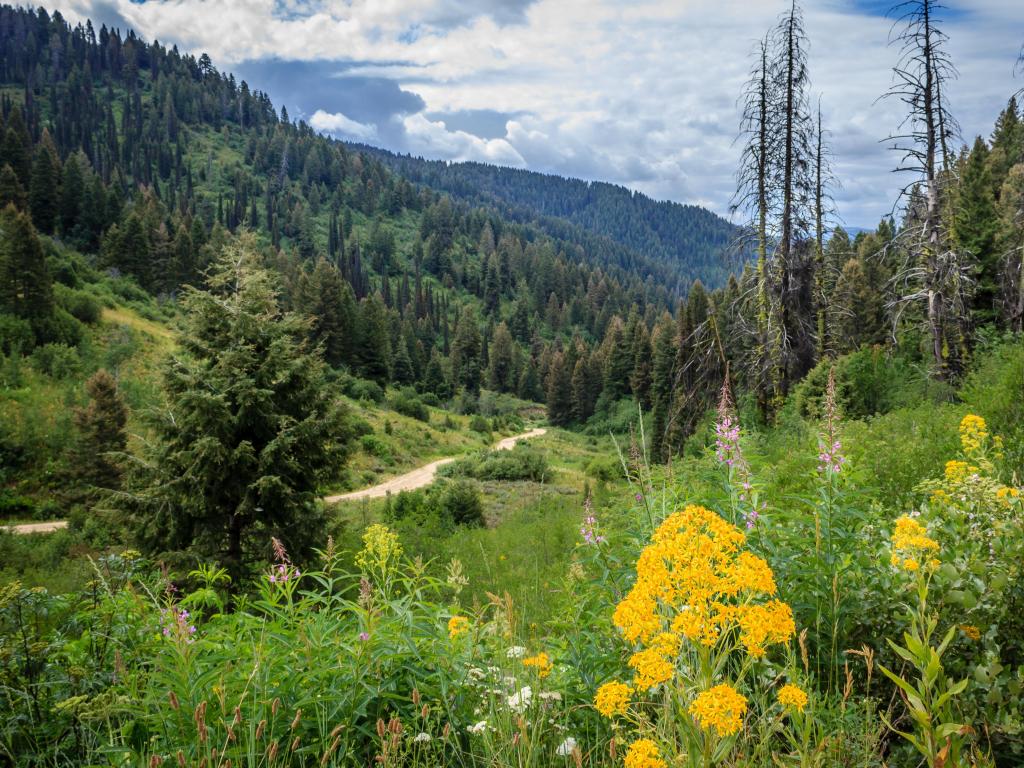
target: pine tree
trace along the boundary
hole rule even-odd
[[[471,306],[467,305],[460,315],[451,346],[451,372],[453,385],[473,394],[479,393],[481,370],[481,338],[476,316]]]
[[[652,412],[651,443],[654,461],[663,462],[668,459],[669,414],[674,392],[674,379],[676,348],[676,327],[671,317],[666,311],[655,326],[652,340],[653,356],[651,383],[651,408]]]
[[[568,370],[563,352],[557,351],[552,359],[547,378],[547,408],[549,421],[556,426],[567,426],[572,423],[573,413],[573,406],[571,374]]]
[[[383,385],[389,381],[392,356],[387,310],[381,296],[377,293],[362,300],[359,306],[359,334],[354,356],[361,375]]]
[[[43,135],[33,160],[28,199],[33,222],[38,230],[46,234],[53,234],[59,208],[59,194],[60,164],[56,149],[48,131],[44,129]]]
[[[972,149],[962,167],[953,218],[953,231],[956,242],[974,265],[975,289],[974,295],[975,317],[979,324],[991,323],[995,318],[999,292],[1001,260],[995,249],[995,241],[999,226],[990,171],[988,164],[989,149],[981,137],[977,137]]]
[[[434,347],[426,367],[423,378],[422,387],[424,391],[432,393],[442,400],[446,400],[451,397],[452,391],[445,372],[442,358],[438,350]]]
[[[209,290],[185,289],[185,323],[180,339],[181,351],[166,367],[162,381],[168,406],[152,418],[155,440],[129,476],[126,493],[117,497],[117,505],[134,525],[140,545],[148,552],[190,552],[219,561],[231,574],[237,589],[256,563],[269,555],[269,537],[279,538],[296,561],[302,561],[320,541],[324,521],[316,505],[320,483],[337,472],[347,454],[351,438],[348,419],[326,387],[323,363],[305,347],[305,324],[299,317],[281,312],[271,275],[259,267],[252,235],[245,235],[220,256],[209,279]]]
[[[46,263],[41,243],[27,214],[9,205],[0,214],[0,311],[30,321],[39,343],[56,340],[50,325],[55,311],[51,276]]]
[[[81,166],[77,154],[71,154],[64,165],[59,201],[58,220],[61,233],[66,236],[70,235],[76,227],[81,211],[84,193],[84,180]]]
[[[4,208],[8,205],[12,205],[20,209],[24,209],[27,203],[27,195],[25,190],[18,178],[17,175],[9,164],[4,164],[0,172],[0,208]]]
[[[128,412],[115,380],[107,371],[101,369],[86,381],[85,388],[90,400],[86,407],[75,409],[74,420],[78,435],[72,450],[71,471],[84,493],[75,500],[84,500],[94,496],[97,490],[114,490],[120,488],[123,475],[123,465],[121,457],[127,446],[126,428]]]
[[[633,365],[629,380],[632,392],[643,409],[648,410],[651,405],[650,392],[652,381],[652,372],[653,364],[650,334],[645,323],[641,321],[636,324],[632,341],[632,347]]]
[[[490,346],[488,366],[488,385],[491,389],[501,392],[512,392],[516,389],[515,360],[515,346],[510,332],[506,324],[502,322],[496,328]]]

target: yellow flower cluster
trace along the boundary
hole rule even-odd
[[[448,622],[448,627],[449,637],[453,639],[467,631],[469,627],[469,619],[463,616],[452,616]]]
[[[635,671],[634,686],[640,690],[648,690],[671,679],[675,669],[674,661],[680,646],[680,640],[678,636],[672,633],[664,632],[656,635],[646,648],[632,655],[628,663]]]
[[[794,709],[802,713],[808,701],[808,696],[804,691],[794,684],[787,684],[779,690],[777,695],[778,701],[782,706]]]
[[[961,460],[951,460],[946,462],[945,469],[945,479],[950,483],[955,485],[962,484],[970,475],[979,473],[979,468]]]
[[[959,628],[967,638],[973,641],[977,641],[980,640],[981,636],[980,630],[975,625],[968,625],[959,625]]]
[[[617,715],[625,714],[629,705],[631,689],[628,685],[617,681],[612,681],[601,686],[598,690],[595,697],[595,707],[605,718],[611,718]]]
[[[996,490],[996,497],[1003,505],[1008,507],[1016,500],[1020,498],[1020,492],[1017,488],[1009,486],[1002,486]]]
[[[660,754],[657,746],[652,740],[644,738],[636,740],[630,744],[624,762],[625,768],[667,768],[666,762],[660,758]]]
[[[964,453],[970,456],[982,450],[986,444],[989,434],[985,420],[980,416],[969,414],[962,419],[959,428],[960,438]]]
[[[723,683],[699,694],[689,707],[688,711],[705,731],[714,728],[720,737],[732,735],[741,729],[743,717],[747,709],[747,699],[730,685]]]
[[[753,599],[776,594],[773,572],[763,559],[741,549],[746,540],[743,532],[702,506],[690,505],[670,515],[657,529],[638,559],[636,584],[616,608],[612,619],[628,641],[645,645],[629,661],[638,674],[634,683],[637,689],[647,689],[670,679],[682,639],[712,647],[725,635],[737,629],[741,643],[753,657],[763,656],[768,645],[786,642],[796,632],[790,607],[777,600],[757,604]]]
[[[386,576],[396,565],[402,553],[402,549],[398,536],[386,526],[381,524],[373,524],[368,527],[362,537],[364,548],[357,554],[356,563],[363,571],[372,571],[379,575]]]
[[[928,537],[926,528],[909,516],[905,515],[897,519],[894,533],[892,537],[893,551],[891,562],[894,567],[902,567],[905,571],[919,571],[924,554],[939,550],[939,545],[935,540]],[[939,566],[939,561],[933,558],[928,561],[928,566],[932,571]]]
[[[524,666],[536,668],[538,676],[542,679],[548,677],[553,668],[553,664],[550,660],[546,652],[541,652],[536,655],[526,658],[522,662]]]

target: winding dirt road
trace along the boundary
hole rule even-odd
[[[388,494],[417,489],[432,484],[440,467],[455,461],[454,457],[434,461],[405,474],[366,489],[323,498],[324,502],[332,504],[342,501],[349,501],[367,498],[381,498]],[[0,527],[4,530],[16,534],[48,533],[68,527],[68,521],[59,520],[54,521],[6,526]],[[528,432],[502,439],[494,446],[494,450],[510,450],[520,441],[542,436],[548,431],[543,428],[536,428]]]
[[[48,533],[68,527],[68,521],[49,521],[47,522],[34,523],[9,526],[2,526],[3,530],[13,533],[18,534]]]
[[[445,458],[427,464],[412,471],[366,489],[343,494],[325,497],[324,501],[331,504],[343,501],[350,501],[368,498],[382,498],[389,494],[418,489],[432,483],[439,468],[454,461],[456,458]],[[494,446],[494,450],[510,450],[520,441],[544,435],[547,430],[543,428],[537,428],[525,433],[503,439]]]

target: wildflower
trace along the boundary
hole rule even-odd
[[[467,727],[467,731],[472,734],[478,734],[482,733],[487,729],[488,725],[487,720],[481,720],[471,726]]]
[[[606,538],[597,532],[597,523],[596,518],[593,514],[588,512],[580,529],[580,533],[586,545],[597,545],[605,542]],[[588,495],[586,508],[590,501],[590,497]]]
[[[634,654],[629,660],[629,664],[635,671],[634,686],[639,690],[648,690],[671,679],[675,669],[674,657],[678,652],[680,642],[679,637],[671,633],[661,633],[655,638],[649,647]]]
[[[742,720],[747,708],[747,699],[730,685],[723,683],[699,694],[687,710],[704,730],[715,729],[720,737],[729,736],[739,731],[742,726]]]
[[[968,414],[962,420],[959,427],[961,443],[965,454],[969,456],[980,451],[984,447],[989,435],[986,423],[982,417],[972,414]]]
[[[431,737],[429,733],[421,732],[414,737],[413,742],[416,743],[425,743],[431,741]]]
[[[507,700],[509,708],[520,714],[528,708],[532,700],[532,688],[529,686],[525,686],[515,694],[510,695]]]
[[[624,683],[613,681],[602,685],[598,690],[595,697],[595,706],[601,715],[609,719],[617,715],[625,714],[629,704],[631,688]]]
[[[554,691],[544,691],[546,692],[541,692],[538,696],[539,699],[546,702],[560,702],[562,699],[560,692]]]
[[[778,701],[782,706],[792,708],[799,712],[803,712],[808,700],[807,694],[797,686],[792,684],[787,684],[780,689],[777,695]]]
[[[463,616],[454,616],[449,619],[448,626],[449,637],[453,639],[467,631],[469,627],[469,619]]]
[[[183,642],[190,644],[194,642],[194,636],[197,631],[195,625],[191,623],[190,613],[185,609],[172,608],[161,610],[162,635],[178,642]]]
[[[538,676],[542,679],[548,677],[553,667],[553,665],[546,652],[541,652],[534,656],[526,658],[522,662],[525,667],[532,667],[536,668]]]
[[[373,524],[368,527],[362,537],[364,547],[358,554],[356,558],[356,564],[365,571],[373,571],[386,577],[394,568],[402,553],[402,548],[396,534],[382,524]]]
[[[577,742],[575,738],[569,735],[556,749],[556,755],[561,756],[570,756],[577,747]]]
[[[367,642],[370,638],[370,633],[364,631],[360,632],[358,637],[361,642]]]
[[[1013,501],[1019,498],[1020,494],[1019,490],[1015,487],[1003,486],[996,490],[996,498],[1005,506],[1009,507]]]
[[[746,469],[746,464],[740,444],[740,425],[734,414],[734,409],[727,377],[722,387],[718,409],[718,418],[715,425],[716,440],[715,444],[717,460],[731,469],[733,468]]]
[[[819,462],[818,471],[822,474],[838,474],[841,470],[846,461],[838,435],[838,406],[836,392],[835,371],[833,366],[829,372],[825,396],[825,433],[819,437]]]
[[[522,658],[526,653],[526,648],[522,646],[513,646],[507,649],[506,654],[507,658],[512,659]]]
[[[935,551],[939,550],[939,543],[927,536],[927,529],[910,516],[905,515],[897,519],[892,539],[894,553],[903,553],[907,555],[912,555],[929,551]]]
[[[981,636],[980,630],[976,626],[963,624],[965,625],[959,625],[959,628],[967,638],[973,641],[977,641],[980,640]]]
[[[667,768],[666,762],[660,758],[660,754],[657,745],[650,739],[642,738],[631,743],[624,760],[625,768]]]

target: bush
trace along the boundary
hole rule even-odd
[[[37,509],[35,502],[30,498],[16,494],[8,490],[0,490],[0,518],[7,519],[32,519],[36,517]]]
[[[72,316],[81,322],[92,325],[99,322],[102,312],[102,307],[95,297],[88,293],[55,283],[55,294],[58,304],[62,307]]]
[[[400,390],[397,394],[393,396],[390,402],[392,409],[401,414],[423,422],[429,422],[429,411],[419,397],[412,388],[407,388]]]
[[[483,434],[488,435],[491,433],[491,426],[487,419],[480,415],[474,415],[469,423],[469,428],[473,431]]]
[[[344,394],[352,399],[359,401],[366,401],[378,404],[383,403],[385,398],[385,393],[382,387],[374,381],[362,379],[350,376],[344,376],[339,381],[341,390]]]
[[[597,480],[604,482],[612,482],[622,478],[623,474],[623,470],[621,462],[617,458],[602,456],[593,459],[587,465],[585,471],[587,475]]]
[[[77,346],[82,338],[82,324],[62,307],[57,306],[52,316],[36,320],[33,324],[36,342],[40,344],[50,343],[63,344],[70,346]]]
[[[32,327],[28,321],[8,314],[0,314],[0,352],[6,355],[29,352],[35,346],[35,338]]]
[[[360,439],[360,443],[363,451],[369,455],[388,461],[390,461],[393,457],[390,445],[380,438],[375,435],[363,435]]]
[[[477,486],[474,482],[465,480],[458,480],[445,483],[438,497],[438,505],[444,516],[458,525],[478,526],[483,525],[484,521],[482,500]]]
[[[79,373],[81,369],[81,359],[76,349],[63,344],[46,344],[34,350],[32,357],[33,365],[42,373],[56,379],[67,379]]]
[[[546,455],[535,449],[522,445],[517,445],[514,449],[506,451],[491,451],[477,457],[462,460],[444,467],[444,474],[451,476],[471,477],[478,480],[495,481],[524,481],[545,482],[548,472],[548,463]]]

